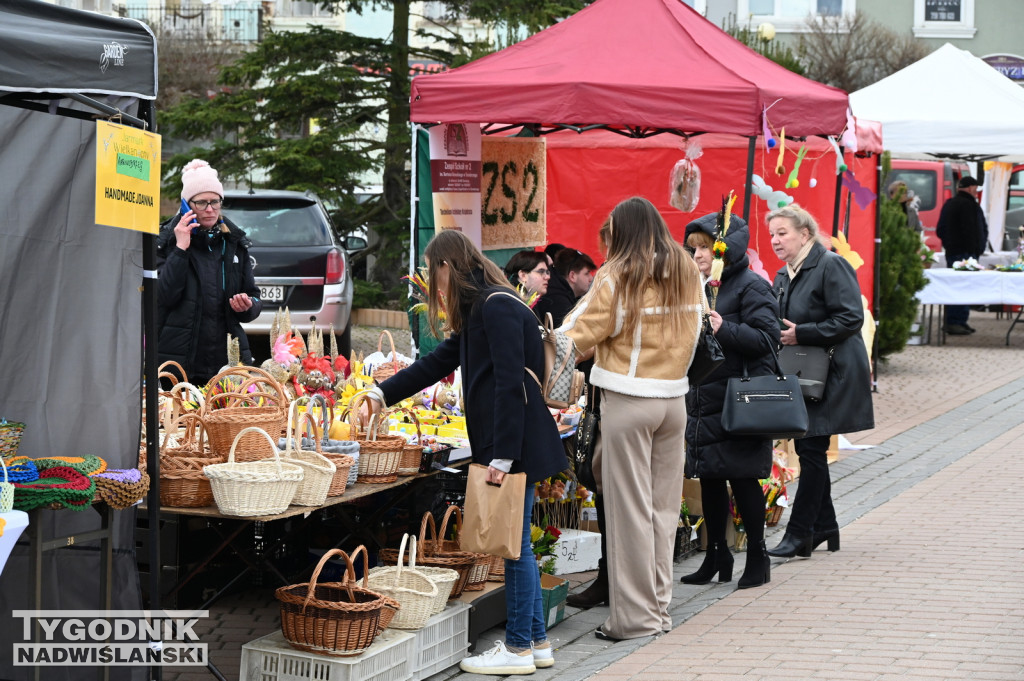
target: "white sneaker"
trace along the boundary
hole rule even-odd
[[[522,675],[534,673],[537,668],[534,663],[534,655],[531,649],[519,654],[509,651],[501,641],[496,641],[493,648],[479,655],[463,659],[460,663],[460,668],[463,672],[490,675]]]
[[[554,665],[553,652],[553,647],[548,639],[538,645],[531,644],[534,659],[534,663],[537,668],[547,668]]]

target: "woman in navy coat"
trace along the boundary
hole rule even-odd
[[[531,548],[530,531],[534,483],[569,467],[553,418],[543,400],[538,385],[526,371],[527,366],[538,376],[544,375],[544,352],[536,317],[507,282],[501,270],[484,256],[464,234],[450,229],[435,236],[425,250],[430,284],[428,319],[432,330],[440,337],[440,311],[444,310],[444,329],[452,334],[430,353],[382,383],[371,393],[379,403],[394,404],[441,380],[461,365],[467,427],[473,461],[488,467],[488,482],[500,483],[506,473],[526,472],[527,477],[521,557],[517,561],[505,560],[505,586],[507,613],[506,642],[480,655],[464,659],[460,665],[466,672],[497,675],[528,674],[554,663],[546,635],[538,570]],[[375,411],[380,406],[369,401]]]

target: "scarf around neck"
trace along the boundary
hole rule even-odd
[[[791,281],[796,277],[800,270],[803,263],[816,242],[816,238],[811,238],[801,249],[798,254],[793,263],[787,263],[786,267]]]

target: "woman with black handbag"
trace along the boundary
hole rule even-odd
[[[708,544],[703,563],[697,571],[682,577],[681,582],[689,584],[707,584],[717,573],[719,582],[731,582],[733,557],[726,542],[726,529],[730,518],[728,480],[748,538],[746,565],[738,584],[739,588],[756,587],[770,581],[770,568],[764,540],[765,518],[765,501],[760,480],[770,475],[772,462],[772,440],[765,437],[736,437],[724,431],[721,418],[728,379],[742,375],[744,362],[751,377],[774,374],[774,348],[770,341],[778,341],[778,307],[768,282],[750,270],[746,251],[749,240],[749,227],[740,217],[732,216],[722,241],[727,246],[720,283],[714,296],[709,285],[708,298],[715,301],[715,309],[710,312],[712,327],[726,357],[725,362],[712,372],[704,382],[687,393],[686,476],[699,478]],[[712,248],[721,230],[719,214],[713,213],[688,223],[685,233],[685,242],[704,277],[709,278],[713,259]]]
[[[874,427],[869,360],[861,331],[864,320],[862,297],[854,269],[842,256],[831,252],[819,241],[818,226],[813,216],[795,203],[769,213],[766,220],[774,252],[786,264],[777,274],[773,285],[781,310],[781,341],[784,346],[802,345],[834,348],[821,400],[806,402],[810,426],[804,437],[794,440],[800,465],[799,483],[784,538],[769,554],[777,557],[810,556],[814,548],[827,541],[830,552],[839,550],[839,529],[832,499],[827,453],[832,434],[856,432]]]

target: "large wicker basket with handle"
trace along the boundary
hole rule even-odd
[[[431,552],[435,555],[440,556],[451,554],[464,554],[472,556],[475,561],[467,579],[465,590],[470,591],[484,590],[489,575],[492,557],[488,554],[462,551],[458,537],[462,522],[462,515],[460,506],[453,504],[448,507],[443,518],[438,538],[431,546],[424,546],[424,553]],[[449,523],[454,516],[454,533],[452,539],[447,539],[449,527]]]
[[[400,435],[387,435],[387,421],[383,412],[372,417],[368,426],[364,429],[360,428],[358,415],[362,400],[366,398],[366,393],[357,393],[352,399],[347,417],[350,425],[349,436],[351,440],[358,441],[360,445],[357,482],[366,483],[387,483],[396,482],[406,442]]]
[[[212,377],[207,385],[207,400],[203,407],[202,412],[211,449],[215,454],[226,455],[229,449],[234,448],[236,460],[240,462],[255,461],[270,455],[258,434],[251,433],[236,444],[236,437],[242,430],[253,427],[268,432],[275,442],[283,433],[287,420],[289,400],[282,386],[267,371],[254,367],[232,367]]]
[[[401,609],[390,623],[391,627],[403,629],[418,629],[424,626],[429,618],[434,612],[439,593],[438,585],[426,574],[416,569],[410,555],[410,564],[405,567],[405,551],[409,535],[405,534],[402,539],[397,565],[393,567],[379,567],[371,569],[369,573],[369,588],[392,598],[400,603]],[[412,552],[415,552],[416,537],[412,537]],[[447,599],[446,595],[444,600],[440,602],[442,610]]]
[[[428,551],[424,548],[436,546],[437,540],[436,525],[432,514],[428,511],[422,518],[415,560],[417,564],[424,568],[443,568],[455,571],[458,576],[451,586],[450,598],[459,598],[465,590],[467,583],[476,560],[475,554],[465,552],[449,551],[442,555],[436,555],[432,550]],[[398,550],[385,548],[379,551],[379,559],[386,565],[396,565],[399,559]],[[429,538],[427,532],[428,526],[430,530]]]
[[[183,508],[214,506],[214,498],[210,482],[203,470],[205,466],[224,462],[226,458],[211,455],[206,446],[203,420],[198,414],[188,413],[179,417],[173,429],[180,434],[177,441],[165,434],[160,450],[160,502],[163,506]]]
[[[357,442],[350,441],[330,440],[328,436],[330,425],[333,421],[333,410],[324,397],[318,394],[296,398],[295,402],[301,405],[304,401],[308,404],[306,413],[311,414],[315,403],[319,402],[321,406],[323,417],[319,452],[336,466],[336,470],[328,490],[328,497],[339,496],[343,495],[349,483],[354,481],[357,470],[353,471],[352,467],[356,465],[356,457],[339,451],[332,451],[351,445],[351,450],[358,456],[359,446]],[[304,447],[308,443],[308,439],[302,439]],[[311,436],[316,438],[315,429]]]
[[[292,646],[304,651],[335,656],[350,656],[357,655],[369,648],[375,638],[389,623],[401,606],[396,600],[368,588],[368,558],[365,547],[359,546],[350,558],[343,550],[336,549],[326,552],[316,567],[309,582],[282,587],[276,590],[275,595],[281,606],[281,626],[284,637]],[[318,578],[326,562],[334,555],[342,556],[347,564],[342,582],[318,583]],[[364,575],[362,587],[357,585],[352,561],[361,551],[364,559]]]
[[[303,468],[296,464],[283,461],[275,443],[266,432],[254,427],[244,429],[236,436],[235,445],[250,432],[264,438],[273,459],[236,463],[234,443],[231,449],[226,463],[209,465],[204,468],[204,473],[210,480],[215,502],[221,513],[225,515],[248,516],[273,515],[285,511],[293,499],[304,474]]]

